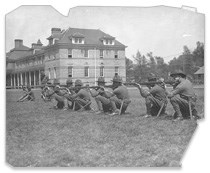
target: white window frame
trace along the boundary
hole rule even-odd
[[[69,75],[69,68],[71,68],[71,74],[73,78],[73,66],[68,66],[68,77]]]
[[[104,66],[100,66],[100,77],[104,77],[104,70]],[[102,73],[103,75],[101,75],[101,71]],[[101,70],[102,68],[102,72]]]
[[[100,59],[103,59],[104,57],[104,50],[100,49],[99,52]],[[102,52],[102,57],[101,54],[101,50]]]
[[[75,44],[84,44],[84,38],[78,38],[76,37],[72,39],[72,43]],[[81,41],[81,42],[80,43],[80,41]]]
[[[115,66],[115,71],[114,69],[116,75],[116,72],[119,76],[119,66]],[[117,69],[117,70],[116,71],[116,69]]]
[[[48,68],[48,76],[50,80],[51,78],[51,70],[52,69]]]
[[[74,58],[73,57],[73,49],[69,48],[68,50],[68,59]],[[69,50],[71,50],[71,54],[70,54],[69,54]],[[71,56],[70,58],[69,55],[72,55]]]
[[[88,49],[84,49],[84,56],[85,58],[89,58],[89,50]],[[87,51],[87,56],[85,56],[85,51]]]
[[[115,59],[119,59],[119,57],[118,50],[115,50],[114,53],[114,57]],[[117,54],[117,58],[115,57]],[[116,52],[117,52],[117,53],[116,54]]]
[[[53,68],[54,72],[54,79],[58,78],[57,77],[56,73],[57,69],[56,67]]]
[[[89,77],[89,66],[85,66],[84,69],[84,77]],[[88,76],[86,76],[86,67],[88,71],[87,72]]]

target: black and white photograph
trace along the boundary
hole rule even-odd
[[[147,7],[81,6],[70,8],[68,16],[64,16],[50,5],[22,5],[5,15],[5,72],[6,118],[5,143],[6,163],[12,167],[67,167],[72,168],[95,167],[99,168],[110,167],[118,168],[127,167],[131,168],[140,167],[161,167],[178,168],[182,166],[183,155],[187,153],[189,144],[200,122],[205,118],[204,111],[204,89],[205,15],[194,7],[184,6],[178,8],[163,5]]]

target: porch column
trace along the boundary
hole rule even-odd
[[[36,86],[36,71],[34,71],[34,86]]]
[[[22,73],[20,73],[20,82],[22,86],[23,84],[23,80]]]
[[[14,74],[14,87],[16,87],[16,74]]]
[[[39,79],[39,85],[41,85],[41,73],[39,69],[38,73]]]
[[[19,82],[20,84],[19,77],[19,73],[17,73],[17,85],[19,89]]]
[[[29,71],[29,84],[31,87],[31,71]]]
[[[12,80],[13,82],[12,77],[12,73],[10,76],[11,84],[11,88],[13,85]]]
[[[25,72],[25,85],[27,85],[27,72]]]

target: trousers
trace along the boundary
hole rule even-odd
[[[164,113],[165,111],[165,109],[167,104],[167,100],[160,100],[150,95],[145,98],[146,106],[147,113],[148,115],[157,116],[158,113],[163,103],[164,104],[165,104],[163,108],[161,113]]]
[[[110,98],[111,106],[112,106],[112,110],[115,111],[118,109],[120,109],[122,102],[123,102],[122,108],[122,112],[120,113],[125,113],[126,110],[131,101],[127,99],[123,100],[118,98],[115,96],[114,96]]]
[[[112,112],[112,108],[110,99],[102,96],[100,95],[99,95],[95,97],[95,100],[97,104],[99,110],[101,111],[108,112]]]
[[[172,105],[174,110],[175,110],[176,116],[186,118],[190,118],[190,115],[189,104],[188,100],[180,97],[181,96],[176,95],[174,96],[171,98],[170,97],[170,101]],[[192,99],[191,104],[191,109],[193,114],[197,114],[197,112],[195,108],[196,101],[193,101]]]

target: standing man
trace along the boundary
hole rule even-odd
[[[45,99],[45,93],[44,89],[47,84],[49,81],[49,77],[45,75],[44,71],[41,71],[41,91],[42,89],[41,93],[41,97],[44,101]]]
[[[110,98],[112,95],[112,93],[108,91],[106,91],[104,87],[105,85],[105,81],[104,77],[99,77],[97,82],[99,87],[98,89],[94,89],[90,90],[91,96],[96,99],[95,100],[97,104],[98,112],[97,110],[96,114],[107,113],[113,112],[112,107],[111,103]]]
[[[196,100],[196,96],[193,87],[192,83],[187,79],[186,78],[186,73],[185,75],[182,71],[178,71],[176,72],[171,74],[170,76],[174,78],[175,82],[177,84],[174,88],[169,94],[168,97],[175,111],[175,120],[182,120],[185,118],[190,118],[190,108],[192,112],[193,117],[196,119],[198,119],[199,118],[197,114],[197,112],[195,108]],[[191,108],[189,106],[191,105]],[[189,104],[190,102],[190,105]]]
[[[110,99],[111,105],[113,112],[110,114],[111,116],[120,114],[121,113],[125,113],[126,110],[131,101],[129,96],[128,89],[122,83],[122,79],[119,75],[115,75],[113,79],[113,91],[112,95]]]
[[[45,75],[44,71],[41,71],[41,89],[43,89],[49,80],[49,77]]]
[[[162,77],[158,82],[163,82],[159,84],[152,84],[148,86],[149,90],[149,91],[143,89],[140,84],[136,83],[136,85],[138,88],[140,92],[141,96],[145,98],[146,108],[147,112],[145,116],[143,117],[146,117],[157,116],[160,110],[161,109],[162,109],[160,113],[161,114],[162,114],[166,111],[165,110],[167,103],[167,94],[165,89],[165,85],[163,81],[164,81]],[[157,78],[152,72],[148,78],[148,82],[157,82]]]

